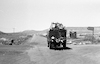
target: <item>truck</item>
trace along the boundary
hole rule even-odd
[[[66,46],[67,36],[66,38],[67,31],[64,26],[60,23],[52,23],[50,28],[47,34],[47,38],[48,46],[50,49],[56,48],[54,49],[59,48],[66,48]]]

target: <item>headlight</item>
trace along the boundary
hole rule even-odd
[[[52,35],[51,39],[55,39],[54,35],[53,37]]]

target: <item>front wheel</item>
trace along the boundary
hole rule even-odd
[[[55,46],[54,45],[51,41],[49,44],[49,48],[51,49]]]
[[[66,39],[63,43],[63,46],[65,49],[66,45]]]
[[[49,45],[50,50],[51,49],[56,48],[56,43],[54,42],[50,42]]]

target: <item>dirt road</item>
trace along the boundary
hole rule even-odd
[[[29,43],[31,47],[23,46],[11,46],[13,47],[9,46],[11,47],[7,46],[9,47],[5,46],[7,47],[1,46],[0,49],[0,64],[100,64],[100,45],[79,45],[81,46],[77,45],[67,45],[73,49],[67,50],[68,49],[64,50],[51,50],[47,47],[46,42],[47,44],[46,39],[47,38],[38,37],[40,36],[36,36],[32,38],[28,41],[27,42],[31,41],[29,42],[31,43]]]
[[[99,60],[100,59],[100,52],[99,51],[100,51],[100,45],[67,45],[73,49],[67,50],[67,49],[66,50],[50,50],[47,46],[43,46],[43,45],[36,45],[35,47],[28,50],[27,51],[31,61],[35,61],[36,62],[36,64],[100,64],[100,60]],[[35,42],[38,42],[39,43],[39,42],[43,44],[46,44],[47,43],[46,40],[41,38],[41,37],[35,37]],[[36,40],[36,39],[39,39],[39,40]],[[41,41],[39,41],[40,39]],[[41,39],[42,39],[42,40]]]
[[[29,50],[28,49],[28,54],[30,57],[31,61],[34,61],[38,63],[36,64],[100,64],[99,60],[100,62],[99,58],[100,60],[100,51],[99,53],[100,49],[96,50],[98,51],[95,50],[97,48],[100,48],[100,47],[96,46],[90,46],[91,47],[87,46],[81,46],[83,47],[79,46],[71,50],[59,50],[61,51],[55,50],[57,51],[53,50],[49,50],[47,47],[37,46],[36,47]],[[94,48],[94,51],[92,47],[95,47],[95,49]],[[73,47],[75,46],[70,46]]]

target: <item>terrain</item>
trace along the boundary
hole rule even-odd
[[[100,44],[96,44],[80,45],[69,45],[68,43],[67,47],[71,48],[69,49],[59,50],[49,49],[47,46],[47,41],[46,37],[41,36],[40,34],[43,34],[47,32],[47,30],[40,31],[28,30],[26,31],[15,33],[5,33],[1,32],[0,37],[0,38],[4,37],[3,38],[13,39],[12,38],[16,39],[20,37],[21,36],[26,36],[30,35],[33,37],[28,38],[28,39],[24,41],[23,40],[24,44],[18,45],[4,45],[0,44],[0,64],[100,64]],[[80,34],[87,33],[91,34],[91,31],[89,31],[85,28],[74,28],[71,27],[67,28],[69,32],[70,30],[74,31],[77,31],[79,35]],[[98,34],[98,37],[100,32],[99,26],[98,28],[95,28],[95,34]]]
[[[50,50],[47,46],[46,38],[38,36],[39,35],[34,35],[34,36],[25,42],[28,44],[20,45],[16,45],[12,46],[6,45],[0,45],[0,64],[100,64],[100,45],[66,45],[72,49],[58,50]]]

